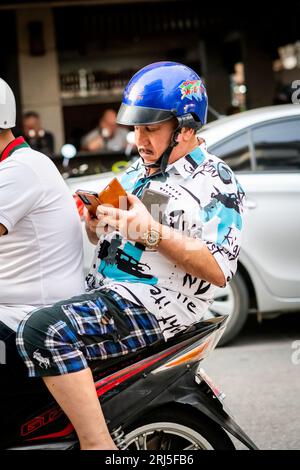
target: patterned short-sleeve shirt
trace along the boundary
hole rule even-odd
[[[163,224],[182,232],[185,236],[203,240],[223,271],[226,281],[230,281],[236,270],[240,250],[243,212],[243,202],[245,195],[232,170],[219,158],[208,153],[204,143],[169,166],[164,174],[158,173],[147,177],[142,160],[138,159],[126,172],[120,180],[127,192],[135,194],[140,198],[147,187],[170,197],[164,209]],[[215,286],[184,271],[157,251],[149,250],[142,245],[125,239],[116,231],[100,237],[91,269],[87,279],[87,284],[90,289],[108,287],[118,292],[121,296],[144,306],[157,317],[165,338],[169,338],[189,325],[206,317],[210,305],[213,301]]]

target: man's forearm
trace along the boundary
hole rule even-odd
[[[158,251],[164,256],[176,264],[181,269],[194,276],[221,287],[225,285],[226,281],[223,273],[217,262],[203,241],[182,236],[180,233],[168,227],[160,225],[159,228],[162,234],[162,239],[158,246]]]

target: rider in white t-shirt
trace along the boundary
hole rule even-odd
[[[46,156],[30,148],[22,137],[14,138],[11,130],[15,125],[15,100],[11,88],[0,78],[0,327],[2,322],[14,331],[27,312],[35,308],[84,292],[82,237],[80,222],[74,201],[66,185],[52,161]]]
[[[0,79],[0,342],[2,346],[0,357],[0,417],[2,425],[0,431],[0,447],[5,445],[18,431],[18,418],[26,407],[26,402],[47,393],[41,381],[32,382],[28,380],[25,366],[17,353],[16,344],[16,331],[21,321],[27,313],[37,308],[84,292],[82,230],[75,203],[66,185],[52,161],[46,156],[30,148],[22,137],[15,139],[11,131],[15,124],[16,109],[13,92],[4,80]]]

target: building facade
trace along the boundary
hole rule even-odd
[[[293,80],[300,79],[300,53],[297,21],[300,11],[300,1],[293,2],[294,13],[273,7],[265,11],[251,2],[223,6],[205,5],[193,0],[136,1],[92,1],[12,1],[0,3],[0,50],[1,56],[0,75],[12,85],[19,101],[19,113],[34,110],[41,114],[44,127],[55,134],[57,153],[64,142],[73,142],[77,147],[81,136],[94,127],[102,111],[108,108],[118,109],[124,86],[132,74],[148,63],[161,60],[172,60],[185,63],[195,69],[204,79],[207,86],[211,108],[210,119],[218,115],[280,102],[279,92],[288,87]]]

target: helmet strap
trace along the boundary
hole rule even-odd
[[[169,158],[171,153],[173,149],[178,143],[177,138],[180,133],[182,128],[187,127],[195,130],[195,131],[202,127],[201,123],[196,121],[191,113],[188,113],[182,116],[177,116],[178,125],[172,135],[170,144],[163,154],[161,156],[156,163],[160,166],[161,172],[164,173],[168,164]]]
[[[172,135],[170,144],[167,148],[158,159],[156,162],[148,164],[144,163],[143,164],[147,169],[150,168],[160,168],[161,172],[165,173],[166,168],[168,165],[169,158],[173,149],[178,143],[177,138],[180,133],[181,129],[182,128],[178,126],[175,130]]]
[[[166,169],[168,165],[170,155],[174,147],[178,145],[178,143],[177,138],[180,133],[181,128],[177,127],[172,135],[171,140],[171,141],[168,147],[161,156],[159,160],[161,173],[162,172],[164,174]]]
[[[180,132],[183,127],[194,129],[195,131],[201,128],[202,124],[194,119],[194,116],[190,113],[180,116],[175,116],[178,122],[178,126],[174,131],[172,135],[170,144],[156,162],[148,164],[143,165],[148,169],[153,168],[160,169],[162,173],[165,173],[166,168],[168,165],[169,158],[171,153],[173,149],[178,143],[177,138]]]

